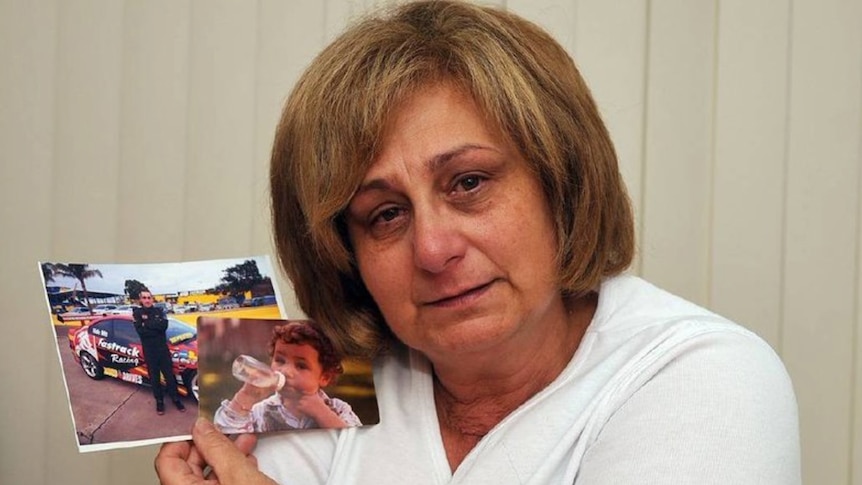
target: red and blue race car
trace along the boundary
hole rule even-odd
[[[149,385],[149,373],[140,338],[135,330],[132,315],[111,315],[95,319],[80,328],[70,328],[68,333],[69,343],[75,359],[90,378],[98,380],[107,376],[142,385]],[[173,371],[179,385],[178,391],[183,395],[190,395],[198,400],[198,356],[197,329],[175,319],[169,318],[166,335],[173,363]]]

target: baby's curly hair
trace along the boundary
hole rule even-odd
[[[337,352],[329,339],[324,335],[312,320],[295,320],[273,328],[273,335],[269,345],[269,354],[271,358],[274,354],[276,343],[280,341],[289,344],[308,344],[317,350],[322,368],[324,373],[331,373],[333,377],[343,373],[342,356]]]

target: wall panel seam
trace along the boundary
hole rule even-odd
[[[651,34],[652,12],[652,0],[647,0],[644,20],[645,24],[644,33],[644,58],[642,95],[643,107],[641,115],[640,139],[640,158],[639,201],[640,213],[636,220],[636,248],[640,254],[636,261],[635,274],[643,276],[643,264],[644,224],[646,208],[646,198],[647,186],[646,181],[647,167],[648,133],[647,124],[649,117],[649,102]]]
[[[189,67],[186,75],[185,118],[185,154],[183,166],[183,206],[180,215],[181,223],[178,227],[182,228],[180,232],[182,238],[181,243],[181,260],[188,260],[188,241],[186,228],[187,224],[189,201],[192,196],[191,191],[187,189],[190,178],[190,160],[193,146],[190,142],[193,104],[192,99],[193,84],[192,80],[193,72],[191,66],[193,65],[194,41],[195,32],[194,27],[197,2],[191,1],[188,8],[187,45],[187,52],[186,61]]]
[[[716,167],[717,160],[716,151],[717,144],[716,139],[717,135],[719,74],[720,8],[718,1],[713,0],[713,33],[712,66],[713,66],[711,91],[712,91],[710,107],[711,111],[711,121],[709,147],[710,151],[709,162],[709,178],[707,199],[708,203],[707,220],[707,227],[705,269],[705,304],[708,308],[712,307],[713,294],[715,221]]]
[[[53,77],[52,96],[51,145],[50,162],[51,184],[49,208],[54,207],[56,201],[57,187],[58,183],[56,173],[58,140],[56,135],[58,130],[58,99],[59,79],[57,75],[58,57],[60,42],[60,11],[62,7],[59,1],[52,2],[52,12],[54,17],[52,23],[54,28],[53,51],[49,59],[53,64],[52,69]],[[46,261],[55,261],[56,247],[55,242],[56,223],[55,225],[56,214],[54,210],[48,209],[48,220],[43,223],[48,224],[48,236],[50,240],[48,254],[44,255]],[[41,395],[49,396],[52,386],[53,367],[55,356],[50,356],[51,361],[44,368],[44,376],[45,392]],[[42,426],[43,436],[43,443],[51,443],[51,431],[49,426]],[[42,472],[42,477],[46,479],[49,474],[46,467]],[[71,411],[67,414],[71,418]],[[48,450],[52,450],[51,445]]]
[[[572,23],[569,27],[574,34],[571,38],[571,52],[568,53],[573,59],[578,48],[578,37],[577,26],[580,13],[579,14],[579,9],[581,0],[570,0],[572,7],[573,12],[572,17]]]
[[[57,175],[57,171],[58,135],[60,124],[58,114],[60,109],[59,104],[60,76],[57,76],[58,68],[61,62],[60,55],[61,49],[60,48],[62,32],[61,18],[65,2],[55,0],[55,21],[56,29],[54,43],[54,53],[53,57],[54,69],[53,92],[53,118],[52,122],[53,126],[52,141],[52,152],[51,159],[52,165],[51,190],[52,198],[55,199],[60,185]],[[51,237],[50,256],[52,262],[56,259],[58,238],[54,237],[56,229],[56,211],[50,210]]]
[[[115,201],[119,201],[121,195],[120,190],[125,165],[122,161],[124,151],[123,142],[123,114],[127,108],[123,89],[125,85],[126,71],[124,59],[126,55],[128,26],[128,14],[127,5],[124,0],[121,4],[121,25],[120,40],[122,44],[119,48],[118,81],[117,94],[118,98],[116,115],[117,125],[116,135],[117,141],[115,163],[119,164],[116,173],[116,182],[113,189],[116,194]],[[121,233],[123,214],[121,210],[117,210],[115,216],[115,234],[113,248],[112,261],[118,261],[120,254],[118,246],[122,240]]]
[[[115,118],[117,126],[114,134],[116,138],[115,155],[114,161],[117,165],[113,187],[115,203],[119,201],[122,176],[125,164],[121,160],[123,153],[123,113],[127,108],[123,90],[125,85],[126,71],[124,59],[128,45],[127,38],[128,30],[126,1],[121,1],[119,7],[121,11],[118,17],[120,22],[119,43],[119,58],[117,64],[117,82],[116,93],[110,93],[117,96]],[[123,216],[122,211],[118,206],[115,213],[114,232],[111,260],[118,261],[119,251],[118,247],[121,240],[121,220]],[[125,458],[121,455],[112,455],[106,461],[106,473],[108,478],[115,476],[115,470],[119,469],[118,476],[122,471],[123,467],[122,463]]]
[[[857,413],[860,389],[859,372],[860,354],[859,341],[862,318],[860,314],[860,307],[862,303],[859,299],[862,294],[862,135],[859,134],[862,129],[862,102],[858,105],[859,115],[857,136],[857,183],[855,192],[857,213],[856,222],[856,235],[854,256],[855,260],[855,273],[854,277],[855,289],[852,310],[853,319],[851,343],[852,347],[850,372],[852,391],[850,395],[850,441],[848,449],[849,457],[848,461],[849,469],[848,477],[851,484],[857,483],[857,477],[861,464],[854,461],[855,454],[860,444],[856,439],[862,439],[857,433],[857,429],[860,417]],[[862,75],[860,75],[859,94],[862,101]],[[862,49],[860,49],[860,70],[862,70]],[[859,42],[862,44],[862,37]]]
[[[259,125],[260,87],[260,67],[262,58],[261,53],[262,39],[261,19],[263,9],[261,0],[256,0],[254,60],[253,104],[252,109],[251,158],[248,163],[254,168],[257,163],[257,157],[264,155],[258,152],[258,134],[261,129]],[[250,212],[252,216],[247,218],[247,227],[248,233],[246,255],[254,253],[254,230],[256,217],[252,215],[260,210],[258,203],[260,199],[256,195],[256,177],[253,175],[248,182],[248,189],[250,193]],[[253,168],[251,174],[255,173]]]
[[[783,356],[785,329],[785,312],[787,261],[788,239],[788,223],[789,181],[790,135],[792,126],[791,117],[792,112],[791,108],[793,89],[792,76],[793,62],[794,0],[789,0],[788,5],[787,26],[786,69],[785,111],[784,130],[784,140],[781,181],[782,201],[780,218],[781,242],[779,258],[779,276],[780,286],[778,293],[778,325],[776,341],[778,355]]]

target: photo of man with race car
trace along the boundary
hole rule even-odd
[[[198,412],[198,361],[199,355],[198,318],[202,315],[261,318],[283,318],[282,306],[272,277],[272,269],[268,257],[254,257],[237,260],[217,260],[175,263],[133,264],[40,263],[49,313],[79,449],[84,452],[186,439]],[[241,304],[256,298],[271,298],[271,304],[255,306]],[[165,399],[171,400],[171,410],[166,410]]]
[[[148,368],[150,384],[153,390],[157,414],[163,416],[165,412],[164,399],[165,390],[179,412],[185,412],[185,407],[179,397],[176,380],[174,376],[170,350],[168,346],[166,333],[168,326],[168,319],[161,308],[154,306],[154,300],[151,292],[146,289],[139,292],[137,299],[141,306],[133,309],[134,326],[140,338]],[[161,382],[163,378],[166,384],[163,388]]]

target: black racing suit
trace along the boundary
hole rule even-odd
[[[177,385],[173,372],[173,364],[167,342],[166,333],[168,322],[166,317],[160,308],[153,306],[151,307],[141,307],[133,309],[134,325],[136,330],[140,337],[154,395],[157,402],[162,402],[164,394],[160,380],[160,373],[164,376],[167,388],[167,393],[173,401],[179,400]]]

